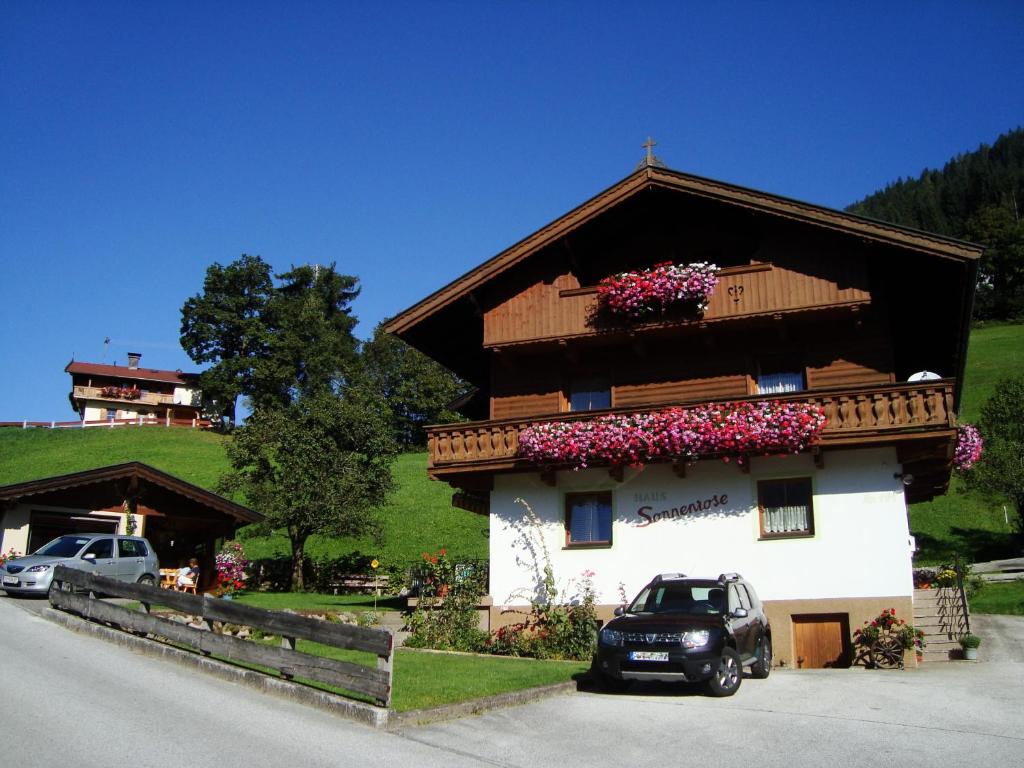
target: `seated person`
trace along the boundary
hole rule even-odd
[[[198,585],[199,569],[199,561],[194,557],[190,559],[188,566],[180,568],[176,579],[176,586],[180,589],[184,587],[194,588]]]

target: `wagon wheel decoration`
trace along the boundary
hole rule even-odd
[[[892,634],[883,634],[871,645],[870,656],[872,663],[876,668],[885,669],[904,669],[904,648],[902,642]]]

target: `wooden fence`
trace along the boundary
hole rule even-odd
[[[204,429],[212,428],[212,422],[206,419],[193,418],[189,419],[182,419],[166,417],[142,417],[115,419],[60,421],[33,421],[29,420],[15,421],[0,421],[0,427],[29,429],[34,428],[65,429],[131,427],[135,426],[162,427],[186,427]]]
[[[392,634],[387,631],[329,622],[287,613],[245,606],[229,600],[124,582],[59,565],[52,576],[57,587],[50,590],[50,603],[56,608],[77,614],[87,619],[114,624],[125,630],[156,636],[193,649],[204,655],[215,655],[228,661],[252,664],[275,669],[286,679],[301,678],[324,683],[374,698],[378,706],[389,707],[391,702],[394,646]],[[377,655],[377,668],[307,654],[295,650],[295,641],[299,638],[340,648],[369,652]],[[247,626],[282,637],[281,647],[277,648],[213,632],[211,624],[216,621]],[[199,629],[153,615],[149,611],[152,604],[162,605],[199,618],[203,628]],[[138,611],[95,598],[97,593],[140,601],[142,609]],[[77,595],[72,586],[89,593]]]

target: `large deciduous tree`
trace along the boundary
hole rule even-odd
[[[349,383],[341,398],[328,391],[302,396],[288,406],[257,408],[235,432],[227,449],[233,470],[223,478],[220,488],[226,492],[243,491],[249,505],[265,516],[264,527],[269,530],[286,529],[292,549],[292,588],[304,589],[303,566],[306,542],[313,533],[359,536],[375,528],[374,511],[385,499],[392,486],[390,465],[394,452],[385,405],[371,387]]]
[[[424,425],[461,421],[462,417],[449,408],[450,403],[467,391],[467,385],[447,369],[393,335],[384,331],[378,325],[372,339],[363,346],[363,360],[366,373],[384,395],[391,409],[395,439],[404,450],[426,445]]]

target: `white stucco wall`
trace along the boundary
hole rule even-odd
[[[747,475],[732,464],[705,460],[688,468],[684,479],[676,476],[668,465],[653,465],[640,470],[626,469],[623,483],[614,482],[606,469],[558,472],[555,488],[542,483],[538,474],[497,476],[491,498],[490,539],[492,597],[497,605],[523,605],[528,591],[536,584],[534,561],[525,534],[523,507],[514,501],[518,496],[528,502],[541,521],[540,529],[559,585],[565,585],[585,570],[594,571],[599,604],[618,604],[621,581],[630,599],[655,573],[680,571],[695,576],[712,576],[731,571],[740,572],[754,584],[763,600],[912,595],[911,556],[907,516],[902,483],[892,475],[900,470],[894,448],[827,452],[824,469],[816,469],[809,455],[754,459]],[[810,476],[813,482],[814,537],[760,541],[756,493],[758,479]],[[564,497],[567,492],[597,490],[613,492],[613,543],[609,549],[565,549]],[[646,523],[636,512],[643,507],[652,507],[648,514],[716,497],[728,496],[727,502],[711,510]]]
[[[19,554],[26,554],[29,534],[30,509],[22,505],[16,505],[0,515],[4,525],[0,533],[0,551],[6,554],[12,549]]]

